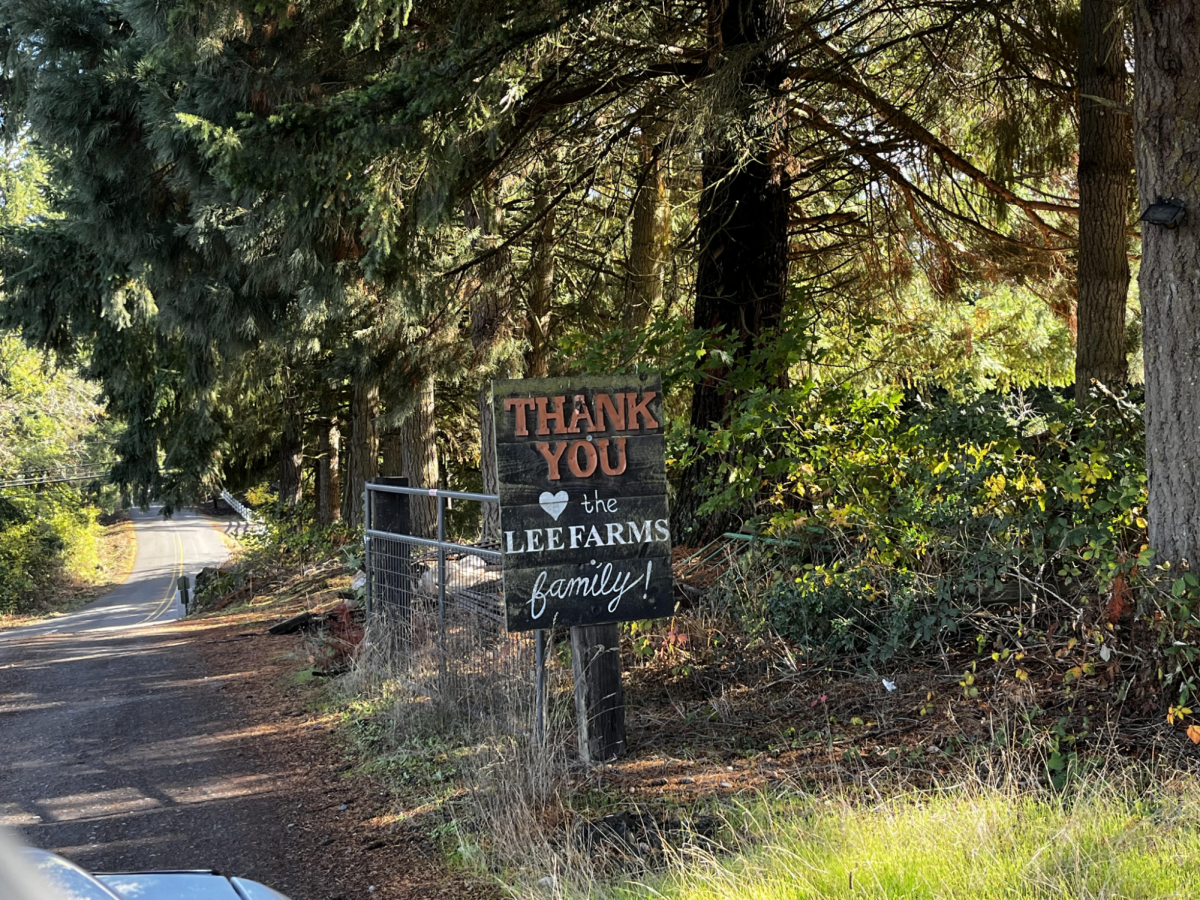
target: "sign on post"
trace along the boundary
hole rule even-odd
[[[671,615],[673,607],[661,378],[643,375],[506,380],[493,382],[492,393],[499,488],[506,611],[509,631],[618,622]]]

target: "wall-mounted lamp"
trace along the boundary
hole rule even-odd
[[[1148,207],[1141,217],[1141,221],[1151,224],[1173,229],[1183,221],[1186,215],[1186,207],[1182,201],[1175,199],[1161,199]]]

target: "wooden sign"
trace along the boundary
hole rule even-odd
[[[508,630],[515,631],[634,620],[671,615],[673,608],[661,379],[658,375],[630,375],[493,381],[492,391],[501,514],[501,531]]]

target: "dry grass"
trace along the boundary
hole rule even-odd
[[[352,671],[312,697],[334,711],[353,757],[390,795],[386,827],[433,837],[468,871],[500,881],[514,897],[794,897],[845,897],[849,871],[868,896],[895,897],[893,872],[916,871],[915,896],[936,896],[937,878],[957,879],[954,896],[1001,896],[1013,873],[1050,858],[1043,849],[1060,832],[1084,848],[1057,868],[1038,869],[1044,885],[1068,886],[1072,896],[1107,896],[1105,884],[1124,886],[1159,859],[1137,835],[1120,866],[1109,865],[1100,850],[1126,833],[1116,826],[1138,816],[1147,779],[1188,784],[1198,752],[1178,729],[1123,709],[1102,677],[1063,681],[1078,661],[1054,648],[1026,647],[1033,677],[1019,678],[1012,664],[989,653],[949,653],[928,665],[871,673],[798,661],[781,641],[743,633],[713,613],[684,617],[626,636],[624,650],[630,755],[617,763],[586,769],[575,760],[569,665],[563,657],[552,661],[550,719],[546,744],[533,743],[528,680],[483,680],[467,708],[441,706],[407,671],[390,663],[388,636],[373,632]],[[331,572],[273,569],[256,572],[254,588],[235,597],[224,612],[284,615],[330,600]],[[986,886],[972,880],[970,846],[951,839],[957,829],[973,829],[973,817],[994,823],[998,843],[984,845],[994,861]],[[1180,829],[1169,843],[1190,861],[1194,845]],[[1138,896],[1167,896],[1157,875]],[[842,833],[858,836],[858,848],[837,841]],[[1028,819],[1038,826],[1022,836],[1016,826]],[[803,887],[779,894],[787,882]],[[1073,882],[1068,863],[1083,875]],[[1088,831],[1087,815],[1101,822]]]
[[[1200,795],[1193,776],[1129,766],[1093,778],[1066,794],[1028,786],[1028,776],[992,782],[972,774],[933,790],[883,796],[849,789],[821,795],[791,794],[758,798],[726,816],[726,847],[673,853],[658,872],[603,885],[560,883],[556,897],[688,900],[829,900],[851,896],[879,900],[902,897],[944,900],[1051,900],[1055,898],[1185,898],[1196,894],[1190,877],[1200,859],[1196,827],[1200,819]],[[519,897],[546,897],[546,892],[521,891]]]
[[[46,583],[38,594],[30,599],[26,611],[18,614],[0,614],[0,630],[17,627],[77,610],[110,592],[129,578],[136,560],[137,544],[134,522],[126,518],[109,525],[101,526],[96,541],[97,561],[93,569],[85,572],[61,572]]]
[[[615,763],[587,769],[575,760],[569,677],[560,659],[553,666],[552,715],[546,747],[535,746],[516,686],[510,715],[459,722],[405,684],[403,674],[368,658],[341,685],[344,720],[360,757],[392,790],[396,820],[446,837],[445,849],[474,871],[498,878],[516,897],[604,897],[639,881],[680,897],[721,895],[718,889],[693,895],[686,886],[692,863],[706,870],[761,846],[770,832],[743,825],[748,809],[779,809],[781,836],[811,813],[795,806],[796,798],[819,798],[852,828],[866,828],[872,806],[894,797],[916,798],[914,810],[892,810],[898,827],[924,827],[919,811],[931,796],[957,795],[966,805],[955,814],[967,816],[975,803],[983,816],[1021,793],[1040,798],[1030,812],[1074,828],[1077,821],[1055,811],[1057,798],[1100,785],[1128,787],[1147,765],[1162,773],[1186,771],[1199,754],[1178,729],[1134,715],[1121,716],[1102,683],[1017,678],[997,663],[994,672],[979,666],[976,692],[963,688],[969,661],[952,660],[956,668],[914,667],[878,675],[799,663],[781,642],[741,634],[729,623],[698,615],[625,636],[624,659],[630,754]],[[1136,796],[1115,792],[1095,808],[1113,811]],[[1029,847],[1021,843],[997,871],[1002,876]],[[838,821],[828,818],[822,827],[834,835]],[[840,896],[823,888],[806,896]],[[664,871],[683,882],[660,881]]]

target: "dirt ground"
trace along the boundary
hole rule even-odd
[[[380,786],[359,775],[350,775],[351,763],[336,742],[332,717],[311,712],[312,691],[291,678],[300,666],[300,637],[267,635],[268,623],[246,614],[184,627],[193,633],[194,646],[213,672],[227,673],[228,693],[241,718],[260,735],[254,751],[264,767],[285,777],[280,814],[289,819],[288,862],[296,867],[291,896],[296,900],[364,896],[379,898],[482,898],[499,896],[492,886],[474,883],[447,869],[438,850],[424,834],[392,825],[390,800]]]
[[[311,693],[289,681],[297,637],[267,637],[264,623],[245,613],[236,617],[72,634],[42,634],[0,646],[0,725],[6,765],[0,771],[0,826],[14,827],[32,844],[54,850],[95,871],[208,868],[261,880],[298,900],[348,898],[456,898],[493,896],[492,888],[471,884],[447,870],[434,846],[421,834],[392,828],[380,817],[388,802],[374,783],[348,774],[350,766],[332,738],[333,723],[308,711]]]

